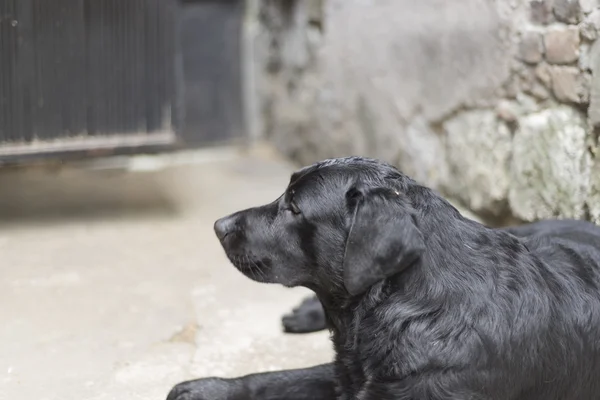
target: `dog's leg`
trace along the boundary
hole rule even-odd
[[[282,321],[285,332],[292,333],[307,333],[319,331],[326,329],[325,314],[322,305],[316,296],[312,296],[303,300],[303,302],[290,313],[283,316]]]
[[[175,386],[168,395],[167,400],[299,400],[331,400],[336,398],[335,391],[335,378],[333,364],[326,364],[310,368],[263,373],[248,375],[243,377],[231,379],[211,378],[200,379],[181,383]]]

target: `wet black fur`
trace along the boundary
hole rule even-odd
[[[521,238],[535,235],[540,236],[549,236],[562,237],[568,239],[577,240],[578,232],[590,230],[589,233],[594,235],[597,230],[597,226],[578,220],[546,220],[522,225],[506,227],[501,229]],[[325,318],[325,312],[317,296],[313,295],[304,299],[298,306],[282,317],[282,324],[285,332],[292,333],[309,333],[321,331],[327,329]]]
[[[323,305],[336,354],[335,363],[311,368],[252,375],[235,379],[208,378],[182,383],[170,391],[169,400],[317,399],[366,400],[406,399],[587,400],[600,399],[600,229],[589,223],[574,221],[547,221],[520,231],[491,229],[465,218],[437,193],[415,182],[390,166],[376,161],[354,157],[324,161],[295,173],[285,194],[270,204],[240,212],[217,221],[215,229],[229,258],[240,271],[257,281],[312,288]]]

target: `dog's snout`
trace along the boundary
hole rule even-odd
[[[220,219],[215,222],[214,227],[215,232],[219,240],[222,240],[235,229],[236,225],[236,218],[232,216],[228,216]]]

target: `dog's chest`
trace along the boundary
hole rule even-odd
[[[339,400],[362,399],[361,393],[365,393],[371,375],[368,366],[365,362],[364,355],[359,352],[360,344],[360,340],[357,334],[357,330],[353,323],[349,323],[346,328],[345,333],[340,333],[334,334],[333,338],[336,355],[336,369],[338,380]]]
[[[367,380],[366,375],[361,362],[350,352],[339,350],[338,349],[336,359],[336,372],[338,380],[338,391],[339,393],[338,400],[353,400],[359,398],[358,394],[364,391],[364,387]]]

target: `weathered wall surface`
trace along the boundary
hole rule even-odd
[[[413,177],[453,198],[481,216],[497,222],[513,218],[528,220],[557,216],[587,218],[600,222],[600,157],[596,162],[597,142],[596,126],[600,126],[600,39],[600,11],[597,0],[363,0],[262,0],[260,8],[261,33],[257,38],[257,66],[263,131],[281,150],[302,165],[322,158],[352,154],[374,156],[396,164]]]

